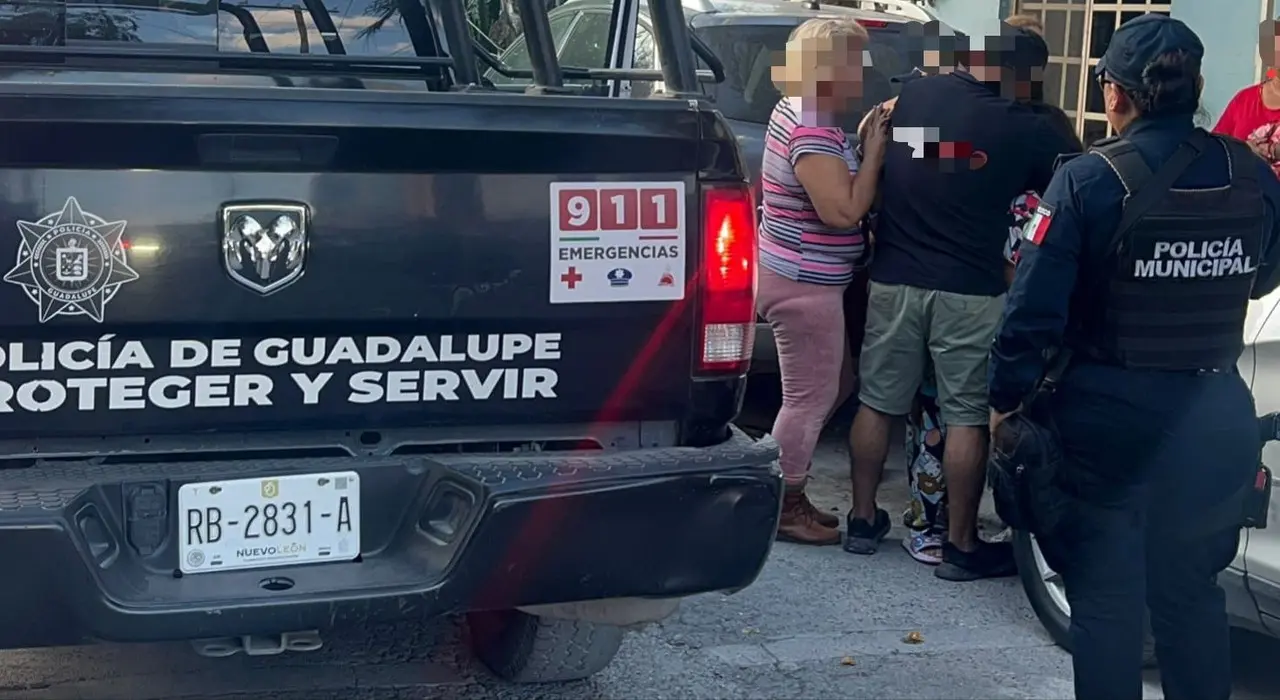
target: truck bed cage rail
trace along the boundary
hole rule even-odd
[[[130,62],[140,63],[149,71],[182,73],[203,70],[222,72],[250,72],[261,75],[263,70],[300,73],[331,73],[349,76],[415,78],[427,67],[451,67],[455,63],[452,57],[367,57],[343,55],[304,55],[244,53],[233,53],[213,51],[174,51],[131,47],[126,50],[99,46],[0,46],[0,63],[58,67],[73,67],[78,70],[95,70],[114,71],[127,70]],[[91,61],[78,61],[74,59],[96,59]]]
[[[621,80],[646,81],[661,81],[665,79],[662,71],[651,69],[628,69],[586,68],[563,66],[560,69],[562,77],[575,80],[596,81]],[[519,79],[534,79],[533,70],[512,68],[503,63],[491,54],[477,49],[477,56],[483,63],[505,77]],[[711,70],[699,70],[694,73],[700,83],[708,83],[723,82],[723,66],[710,65]]]
[[[166,10],[197,16],[225,11],[240,22],[249,53],[200,50],[155,49],[133,44],[117,47],[105,45],[0,45],[0,63],[56,68],[103,71],[138,70],[178,73],[205,72],[261,74],[265,71],[298,74],[332,74],[336,76],[427,80],[428,84],[447,85],[445,70],[451,70],[455,87],[472,88],[482,85],[479,62],[507,77],[532,80],[531,91],[563,89],[565,78],[581,81],[636,80],[665,82],[668,94],[675,97],[701,96],[700,81],[721,82],[725,77],[723,65],[706,44],[689,32],[680,0],[648,0],[659,55],[665,56],[660,70],[572,67],[559,65],[543,0],[516,0],[525,28],[524,37],[530,61],[530,69],[510,68],[472,36],[462,0],[394,0],[418,56],[348,56],[333,19],[321,0],[301,0],[324,40],[326,54],[272,54],[257,21],[246,8],[223,2],[177,2],[167,5]],[[445,54],[430,33],[429,11],[446,44],[454,49]],[[705,62],[711,71],[695,70],[694,53]],[[287,78],[273,76],[278,85],[291,85]]]

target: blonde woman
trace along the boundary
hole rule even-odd
[[[786,45],[785,64],[773,67],[773,80],[783,94],[768,123],[763,169],[762,217],[759,234],[760,270],[758,304],[760,313],[772,326],[778,351],[784,402],[771,432],[780,445],[787,490],[778,539],[807,544],[827,545],[840,543],[837,517],[818,511],[805,496],[804,487],[818,437],[831,412],[852,393],[854,372],[844,328],[843,294],[869,250],[861,223],[873,203],[886,141],[884,118],[875,116],[858,159],[839,124],[843,113],[859,106],[868,37],[865,29],[851,19],[810,19],[795,29]]]

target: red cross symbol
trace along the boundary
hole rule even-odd
[[[560,279],[567,285],[570,290],[575,289],[577,283],[581,282],[583,279],[583,275],[578,272],[574,266],[571,266],[566,273],[561,275]]]

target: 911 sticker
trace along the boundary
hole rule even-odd
[[[624,182],[552,183],[550,188],[551,244],[549,301],[553,304],[676,301],[685,298],[686,238],[685,185],[680,181],[666,182]]]

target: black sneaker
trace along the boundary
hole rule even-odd
[[[889,534],[891,527],[889,515],[884,509],[877,509],[873,522],[852,517],[852,511],[846,518],[847,531],[843,546],[844,550],[851,553],[866,555],[874,554],[877,550],[880,542]]]
[[[990,542],[979,540],[978,548],[971,552],[962,551],[949,542],[944,542],[942,562],[935,570],[935,575],[944,580],[960,582],[1012,576],[1018,574],[1011,543],[1007,542]]]

